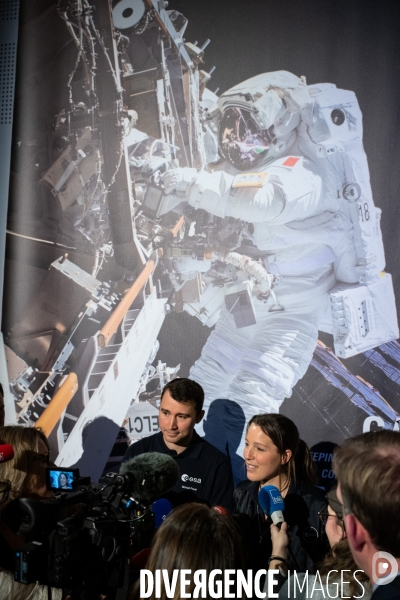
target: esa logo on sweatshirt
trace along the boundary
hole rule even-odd
[[[181,477],[181,479],[183,482],[200,483],[201,483],[201,479],[199,478],[190,477],[189,475],[185,474],[184,473]]]

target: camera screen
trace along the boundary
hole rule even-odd
[[[74,484],[75,480],[79,477],[79,469],[67,469],[52,467],[47,470],[47,488],[56,491],[60,490],[71,491],[74,489]]]

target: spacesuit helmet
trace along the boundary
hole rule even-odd
[[[280,146],[277,140],[287,138],[300,122],[300,111],[311,104],[311,100],[305,80],[285,71],[279,71],[258,75],[243,82],[224,92],[217,101],[219,110],[218,139],[220,152],[236,169],[245,170],[254,168],[257,164],[278,153]]]
[[[240,170],[245,170],[253,168],[262,160],[269,149],[272,139],[272,132],[269,130],[265,130],[257,123],[252,110],[238,106],[230,106],[224,112],[221,118],[219,126],[219,148],[224,157],[231,162],[233,166]]]

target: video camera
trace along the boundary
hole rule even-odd
[[[101,478],[97,484],[91,484],[89,478],[79,478],[79,469],[49,468],[47,474],[48,488],[56,492],[54,498],[40,500],[23,498],[15,502],[21,518],[21,524],[18,532],[26,541],[22,549],[16,553],[15,581],[27,584],[35,581],[69,591],[72,600],[98,598],[101,594],[112,600],[127,586],[129,557],[150,545],[155,529],[154,514],[151,508],[151,502],[171,488],[178,480],[178,467],[171,457],[156,453],[146,453],[123,464],[120,474],[110,473]]]

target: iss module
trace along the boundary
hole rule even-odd
[[[354,93],[329,84],[307,86],[306,80],[285,71],[257,75],[217,96],[207,88],[212,74],[203,68],[208,39],[202,46],[184,40],[188,20],[162,0],[62,1],[29,24],[33,43],[47,34],[49,43],[32,51],[26,65],[35,77],[22,78],[16,96],[41,99],[40,114],[27,112],[17,123],[11,184],[12,195],[7,238],[7,260],[21,269],[18,298],[6,311],[4,337],[9,383],[18,423],[41,427],[49,437],[57,465],[79,465],[85,452],[94,452],[90,476],[99,477],[121,426],[129,422],[133,440],[156,430],[154,398],[166,382],[179,373],[179,365],[156,362],[159,335],[167,313],[184,311],[212,330],[190,375],[205,388],[207,408],[214,399],[231,399],[242,406],[246,418],[257,412],[276,411],[309,366],[321,330],[333,335],[336,357],[347,358],[399,337],[391,276],[386,271],[378,208],[374,206],[362,138],[362,116]],[[102,440],[87,450],[84,441],[96,427]],[[137,422],[131,407],[143,402]]]

